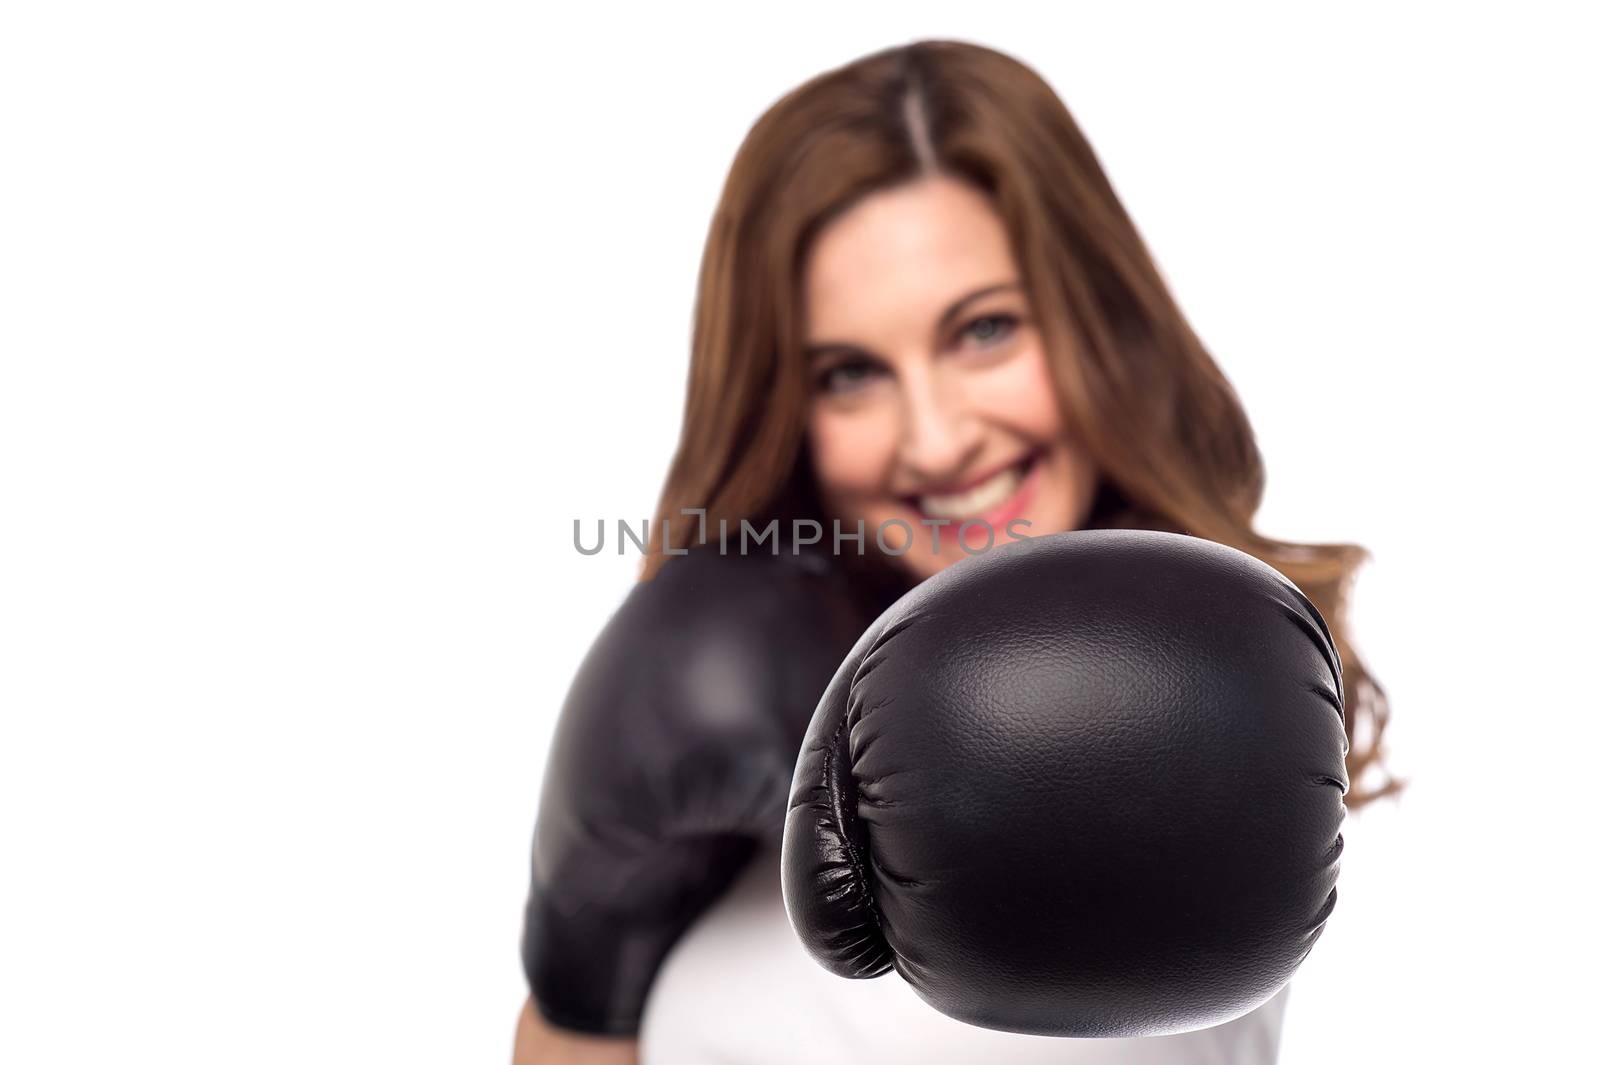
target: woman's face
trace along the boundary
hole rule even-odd
[[[1044,349],[1002,223],[982,194],[955,179],[937,177],[874,193],[828,224],[819,234],[805,264],[803,279],[807,355],[813,384],[807,439],[822,501],[848,534],[864,519],[869,546],[880,528],[891,551],[908,545],[906,528],[884,525],[895,518],[910,528],[909,545],[897,562],[916,578],[925,578],[986,545],[990,527],[996,543],[1080,528],[1092,502],[1096,475],[1090,459],[1062,419]],[[957,530],[969,524],[962,547]]]

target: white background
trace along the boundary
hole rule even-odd
[[[804,78],[879,48],[933,35],[996,45],[1038,68],[1077,115],[1194,322],[1251,410],[1271,475],[1260,527],[1283,537],[1364,542],[1375,555],[1357,585],[1357,637],[1394,701],[1392,752],[1412,791],[1351,826],[1338,912],[1293,986],[1285,1063],[1577,1057],[1592,1053],[1595,556],[1592,390],[1597,351],[1594,28],[1573,8],[1382,5],[805,5],[539,11],[533,4],[280,3],[8,4],[0,18],[0,941],[0,1059],[10,1062],[505,1061],[522,994],[516,947],[537,789],[555,713],[581,653],[626,589],[636,560],[575,555],[571,519],[647,515],[676,435],[696,266],[711,208],[737,143],[760,112]]]

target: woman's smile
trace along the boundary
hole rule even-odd
[[[1002,504],[1013,503],[1028,476],[1036,464],[1037,453],[1033,452],[996,470],[973,478],[961,485],[928,487],[905,497],[906,503],[919,511],[922,517],[957,521],[988,520],[993,524],[993,519],[1006,509]]]

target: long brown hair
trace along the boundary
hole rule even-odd
[[[1240,400],[1175,303],[1141,238],[1068,110],[1042,77],[1011,56],[972,44],[937,39],[881,51],[821,75],[784,96],[755,123],[735,157],[709,231],[699,278],[686,406],[681,436],[656,513],[645,577],[660,568],[663,546],[685,547],[698,530],[681,510],[704,507],[708,521],[821,516],[803,447],[810,388],[804,365],[799,281],[808,247],[821,226],[873,191],[934,174],[966,180],[986,193],[1006,228],[1053,367],[1061,404],[1100,470],[1101,485],[1088,525],[1183,532],[1230,545],[1269,563],[1294,581],[1321,610],[1333,631],[1343,661],[1352,808],[1400,789],[1381,764],[1388,711],[1384,693],[1349,642],[1346,603],[1351,580],[1368,553],[1356,544],[1298,544],[1265,537],[1252,528],[1264,487],[1264,466]]]

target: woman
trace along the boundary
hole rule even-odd
[[[734,570],[697,552],[676,559],[705,529],[801,519],[866,535],[822,556],[855,605],[850,632],[901,591],[982,547],[954,539],[962,522],[986,522],[997,540],[1085,528],[1144,528],[1187,533],[1246,550],[1293,579],[1326,616],[1344,657],[1351,807],[1397,789],[1380,769],[1385,699],[1347,640],[1345,594],[1364,553],[1354,545],[1300,545],[1263,537],[1251,527],[1264,485],[1263,466],[1239,400],[1186,322],[1069,112],[1040,77],[1007,55],[974,45],[933,40],[877,53],[817,78],[783,98],[756,123],[736,157],[712,226],[702,266],[684,430],[656,515],[645,577],[662,586],[677,574],[679,605],[625,608],[597,661],[683,660],[685,638],[698,648],[787,625],[826,628],[745,607],[761,594],[821,603],[830,593],[765,572],[729,598],[740,624],[698,629],[679,612]],[[703,1060],[788,1061],[832,1052],[869,1060],[959,1061],[990,1053],[1017,1061],[1272,1061],[1285,996],[1214,1030],[1143,1040],[1062,1040],[994,1033],[959,1025],[923,1006],[894,978],[849,985],[811,967],[787,931],[771,849],[726,843],[715,833],[674,837],[669,860],[686,880],[658,882],[682,904],[641,965],[612,967],[650,990],[642,1020],[590,1025],[548,1001],[565,994],[558,945],[585,904],[530,905],[529,962],[537,990],[518,1027],[519,1061]],[[558,736],[535,845],[535,897],[551,892],[563,805],[604,784],[567,769],[575,749]],[[836,662],[843,632],[815,638],[819,662]],[[621,903],[591,927],[598,938],[630,920]],[[811,670],[798,697],[813,704],[828,675]],[[634,707],[625,730],[649,730],[652,706]],[[762,777],[780,805],[787,782],[776,769]],[[562,728],[574,733],[585,710],[569,702]],[[646,653],[671,628],[672,654]],[[653,903],[636,892],[627,903],[643,914]],[[615,665],[586,667],[615,681]]]

